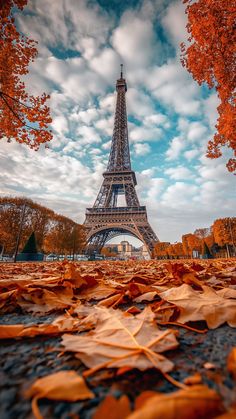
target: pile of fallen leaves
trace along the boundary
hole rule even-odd
[[[40,378],[33,383],[26,393],[26,397],[32,397],[32,408],[36,418],[42,418],[37,403],[38,399],[45,398],[53,400],[80,401],[95,398],[87,377],[95,376],[99,372],[111,369],[119,376],[134,368],[143,371],[154,368],[179,389],[173,393],[164,394],[151,391],[141,392],[134,402],[124,395],[118,400],[109,394],[97,408],[93,418],[98,419],[107,416],[112,419],[125,418],[197,418],[234,417],[236,413],[234,404],[226,409],[223,399],[215,391],[202,384],[201,376],[195,371],[183,382],[176,381],[171,374],[175,367],[174,362],[168,358],[168,353],[179,346],[178,335],[178,328],[185,328],[203,334],[226,323],[231,327],[236,327],[236,266],[235,260],[172,261],[121,261],[81,262],[0,264],[0,313],[31,313],[35,316],[44,316],[52,312],[59,314],[51,324],[39,323],[28,326],[24,324],[0,325],[0,339],[33,337],[37,335],[61,335],[61,357],[65,352],[73,353],[86,367],[81,377],[76,371],[62,371]],[[229,355],[226,360],[229,373],[236,377],[236,348],[229,348]]]

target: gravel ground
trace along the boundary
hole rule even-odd
[[[71,354],[67,353],[58,357],[61,337],[38,337],[1,341],[0,354],[0,386],[1,390],[0,397],[0,419],[33,419],[30,400],[25,399],[24,391],[35,379],[57,371],[73,369],[81,374],[85,369],[82,363]],[[226,359],[229,352],[235,344],[235,330],[225,325],[204,334],[200,334],[179,328],[179,348],[165,353],[175,364],[175,369],[170,375],[180,382],[186,377],[197,372],[201,373],[204,383],[217,390],[222,396],[227,407],[236,402],[235,393],[232,380],[226,368]],[[103,371],[97,373],[88,379],[88,384],[96,396],[93,400],[72,403],[51,401],[44,399],[39,402],[40,410],[44,418],[77,419],[91,419],[97,406],[108,393],[118,397],[123,394],[127,394],[132,402],[144,390],[154,390],[164,392],[176,391],[175,387],[167,381],[154,368],[143,372],[134,369],[116,378],[114,370],[110,370],[106,378]],[[51,315],[39,317],[14,313],[0,317],[0,324],[11,324],[22,323],[26,324],[51,323],[57,315]],[[216,368],[209,370],[203,367],[206,362],[214,364]]]

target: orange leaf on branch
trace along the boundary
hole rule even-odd
[[[223,147],[226,147],[233,151],[233,157],[228,160],[227,167],[230,172],[236,171],[236,145],[235,126],[236,110],[235,87],[236,81],[235,52],[234,50],[236,41],[235,22],[235,7],[233,0],[182,0],[187,5],[186,12],[188,19],[187,29],[189,34],[189,45],[181,44],[182,54],[182,63],[193,76],[193,77],[200,85],[205,82],[209,88],[215,87],[220,103],[217,109],[219,115],[216,127],[217,129],[213,139],[208,142],[207,157],[212,158],[219,158],[222,154]]]
[[[37,54],[36,42],[26,37],[17,30],[13,17],[13,13],[16,8],[22,10],[27,3],[27,0],[3,0],[0,5],[0,112],[1,116],[0,123],[0,139],[6,138],[9,142],[13,139],[20,143],[27,144],[29,147],[37,150],[42,143],[46,143],[52,139],[52,134],[48,127],[51,122],[50,111],[45,102],[50,98],[44,93],[41,97],[29,95],[26,90],[24,84],[21,80],[20,76],[27,74],[30,62],[34,60]]]

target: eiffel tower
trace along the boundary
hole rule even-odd
[[[156,235],[149,224],[147,217],[146,207],[140,205],[136,192],[135,187],[137,183],[135,173],[131,168],[128,136],[126,106],[125,94],[127,90],[126,80],[123,77],[123,66],[121,63],[121,74],[116,84],[117,98],[114,126],[111,148],[107,169],[103,174],[103,182],[94,204],[92,208],[86,208],[86,218],[84,224],[87,241],[86,253],[91,253],[95,251],[100,252],[106,241],[121,234],[128,234],[140,239],[146,246],[151,256],[155,242],[159,241]],[[119,195],[125,195],[126,206],[117,206],[117,200]]]

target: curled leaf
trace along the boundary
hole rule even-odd
[[[75,371],[71,370],[72,371],[60,371],[56,373],[37,379],[24,395],[29,398],[33,397],[32,404],[32,409],[36,419],[42,419],[37,403],[38,399],[46,398],[52,400],[63,400],[73,402],[79,400],[90,399],[94,397],[94,394],[90,391],[82,377],[78,375]]]
[[[224,411],[220,397],[216,392],[203,385],[196,386],[192,386],[186,389],[177,391],[169,394],[159,394],[148,399],[140,408],[129,415],[126,419],[174,419],[178,418],[185,419],[211,419]]]

